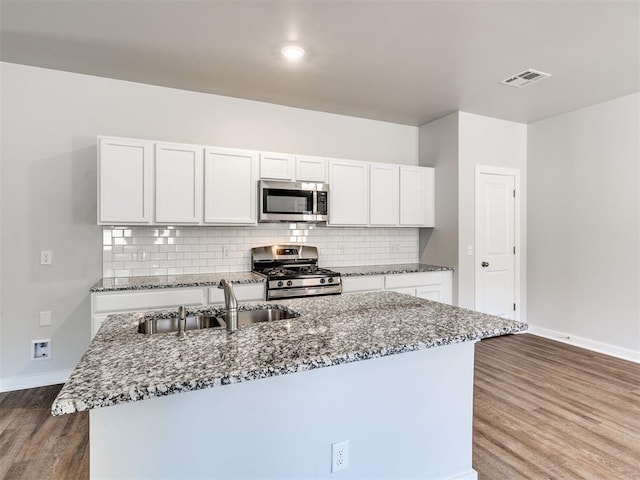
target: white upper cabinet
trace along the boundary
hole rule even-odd
[[[369,163],[364,162],[331,159],[329,163],[329,225],[368,225],[369,201]]]
[[[295,156],[295,181],[301,181],[326,183],[327,179],[327,163],[326,158],[309,156]]]
[[[255,225],[257,221],[257,188],[259,161],[257,152],[248,150],[208,147],[205,148],[204,167],[204,222],[212,224],[236,224]]]
[[[288,154],[275,153],[271,152],[260,152],[260,178],[265,179],[273,179],[286,181],[313,182],[325,183],[327,179],[327,163],[326,158],[310,156],[296,156]]]
[[[201,146],[179,144],[157,143],[155,147],[154,169],[155,177],[155,222],[164,224],[181,223],[198,224],[202,222],[203,180],[203,150]]]
[[[152,143],[146,141],[105,137],[99,137],[98,148],[98,224],[146,224],[151,222],[151,217]]]
[[[435,227],[435,170],[429,167],[400,166],[400,225],[404,226],[431,227]]]
[[[260,178],[292,181],[294,177],[294,173],[295,157],[292,155],[267,152],[260,152]]]
[[[370,224],[380,226],[397,226],[399,222],[399,166],[390,164],[379,164],[371,163],[370,168]]]

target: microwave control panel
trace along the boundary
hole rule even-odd
[[[324,191],[318,191],[317,194],[317,214],[320,215],[326,215],[327,213],[327,204],[328,192]]]

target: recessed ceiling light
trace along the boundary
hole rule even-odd
[[[298,60],[303,57],[305,53],[304,49],[298,46],[293,45],[289,45],[284,47],[281,51],[282,55],[287,59],[293,61]]]

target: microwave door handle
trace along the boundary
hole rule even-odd
[[[313,198],[312,213],[315,220],[318,211],[317,198],[318,192],[315,190],[313,190]]]

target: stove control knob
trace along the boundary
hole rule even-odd
[[[328,279],[328,283],[333,283],[334,281],[333,277],[331,277]]]
[[[326,280],[323,278],[321,278],[320,281],[321,284],[324,284]]]
[[[278,287],[282,287],[283,286],[283,282],[282,281],[278,281],[277,285]]]
[[[287,286],[292,286],[292,282],[293,283],[290,279],[288,282],[287,280]]]

